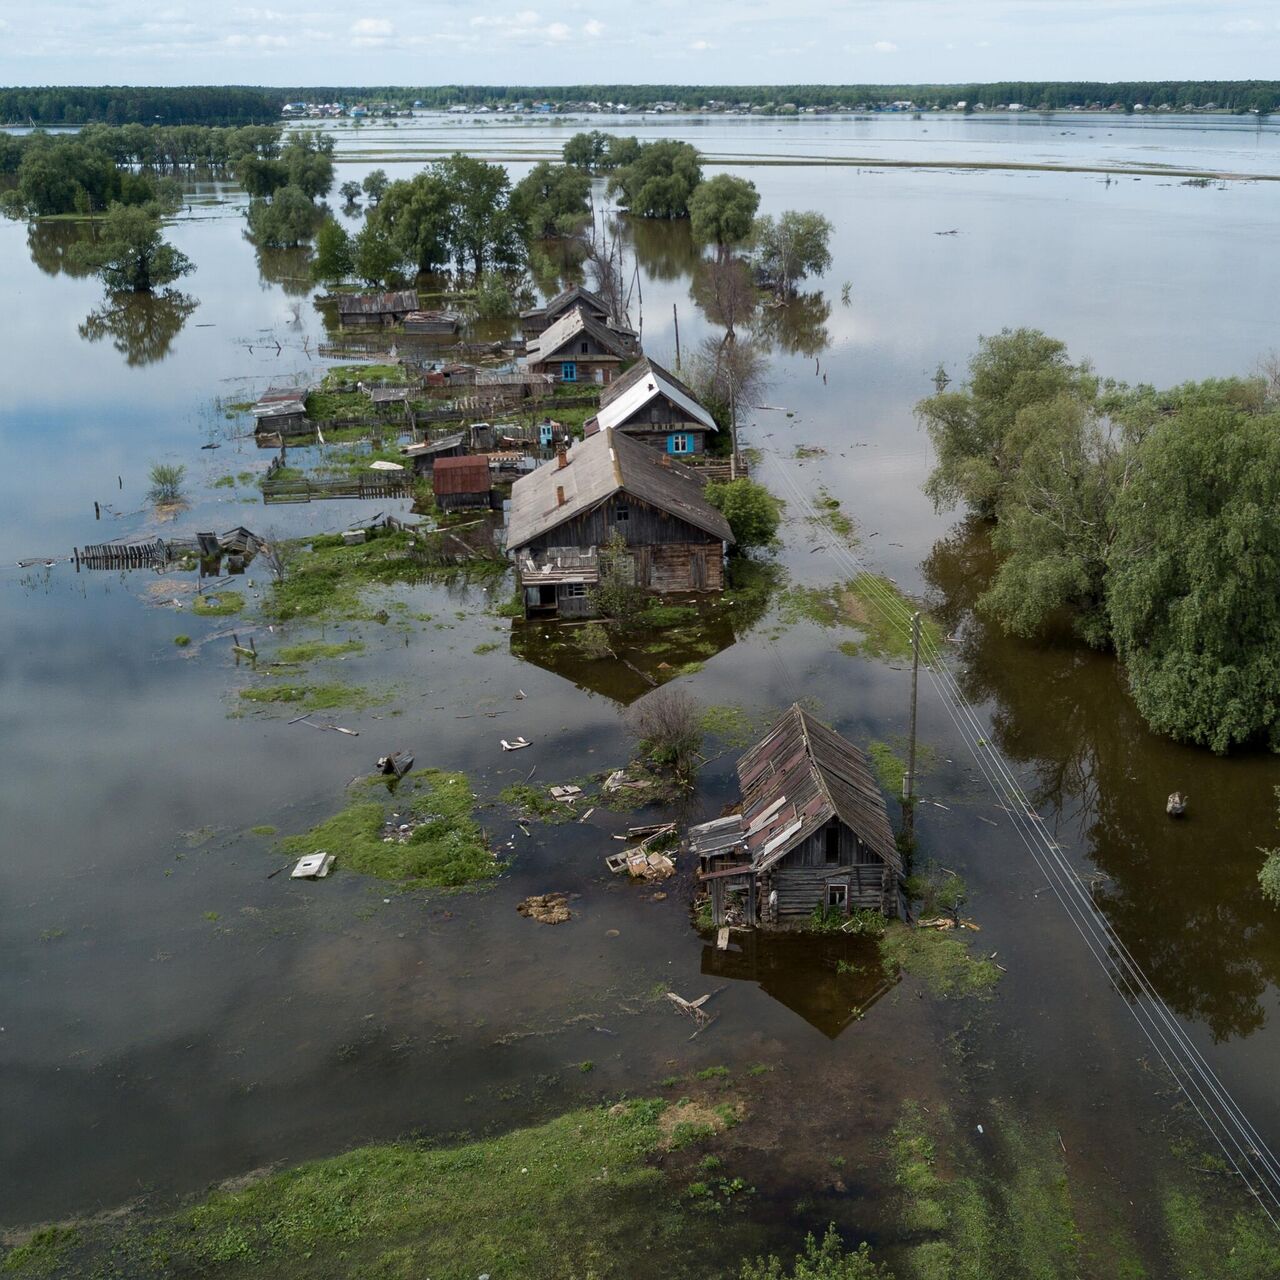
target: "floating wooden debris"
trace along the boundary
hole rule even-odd
[[[722,986],[691,1001],[687,1000],[672,991],[666,993],[668,999],[672,1001],[677,1010],[691,1019],[696,1025],[695,1032],[688,1038],[693,1039],[715,1021],[719,1016],[709,1014],[704,1007],[709,1000],[727,988]]]
[[[501,739],[501,746],[504,751],[515,751],[530,746],[531,742],[523,737],[518,737],[513,740]]]
[[[317,851],[299,859],[291,873],[291,878],[319,879],[328,876],[335,862],[335,855],[324,851]]]
[[[582,788],[574,784],[567,784],[558,786],[551,786],[550,791],[552,798],[562,803],[573,805],[582,794]]]
[[[1188,797],[1180,791],[1176,791],[1168,796],[1166,804],[1166,814],[1171,817],[1180,817],[1185,814],[1188,801]]]
[[[717,940],[716,945],[718,950],[723,951],[728,949],[730,934],[730,928],[727,924],[720,927],[717,933]]]
[[[414,762],[414,755],[406,750],[401,750],[378,758],[377,767],[383,775],[401,778],[411,769]]]

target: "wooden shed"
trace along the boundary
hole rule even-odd
[[[699,876],[710,888],[715,925],[724,924],[732,902],[747,926],[804,926],[818,910],[849,915],[854,909],[875,909],[889,916],[905,916],[904,871],[879,786],[863,753],[796,703],[776,723],[765,738],[739,760],[737,772],[743,801],[741,813],[690,829],[688,847],[699,859]]]
[[[489,509],[491,486],[489,462],[487,455],[468,455],[438,458],[433,467],[433,489],[437,506],[446,511],[468,509]]]
[[[579,285],[575,285],[555,296],[541,306],[521,312],[520,317],[521,332],[527,342],[531,342],[574,309],[579,308],[600,324],[612,330],[628,351],[635,352],[639,350],[638,335],[619,318],[612,316],[609,307],[603,298]]]
[[[414,473],[419,476],[432,474],[436,463],[442,459],[462,456],[466,453],[465,436],[463,432],[457,432],[429,441],[402,446],[400,451],[403,456],[411,461]]]
[[[628,545],[637,586],[659,593],[722,591],[724,551],[734,538],[724,516],[706,501],[700,479],[689,468],[610,428],[576,444],[513,485],[507,535],[507,549],[517,562],[517,581],[524,593],[526,616],[590,616],[590,589],[598,580],[598,553],[616,531]]]
[[[600,411],[584,425],[588,436],[601,429],[614,428],[676,457],[697,455],[704,452],[707,433],[716,433],[717,426],[710,412],[701,405],[689,387],[653,360],[645,356],[606,387],[602,393]]]
[[[271,386],[250,408],[255,420],[255,435],[278,435],[282,438],[312,433],[313,427],[306,415],[305,403],[306,389],[294,386]]]
[[[337,306],[339,322],[343,327],[375,327],[402,324],[409,314],[419,310],[419,299],[416,290],[403,290],[353,294],[337,294]]]
[[[618,334],[579,306],[567,313],[529,343],[524,360],[524,367],[531,374],[544,376],[554,383],[570,384],[583,383],[607,384],[612,381],[631,353],[625,341]]]
[[[407,314],[404,320],[404,327],[406,334],[419,334],[441,336],[451,336],[456,334],[462,326],[463,318],[459,312],[445,310],[415,310]]]

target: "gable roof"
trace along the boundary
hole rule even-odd
[[[756,871],[766,870],[835,816],[853,831],[900,876],[904,872],[880,789],[864,755],[850,742],[795,704],[785,713],[762,740],[738,761],[738,776],[743,798],[742,819],[747,850]]]
[[[697,400],[689,388],[668,371],[645,356],[605,390],[602,396],[601,406],[595,418],[599,428],[621,426],[634,414],[655,399],[664,397],[681,410],[690,421],[701,425],[712,432],[718,429],[710,413]]]
[[[567,466],[553,460],[513,483],[507,541],[508,549],[518,549],[572,518],[587,511],[621,491],[702,530],[724,543],[733,543],[733,536],[725,517],[705,499],[702,482],[694,472],[644,444],[610,428],[574,444],[567,454]],[[556,489],[563,489],[564,502],[559,504]]]
[[[272,386],[252,405],[251,412],[258,421],[279,416],[289,416],[305,412],[305,397],[307,393],[305,388],[290,386],[280,387]]]
[[[627,355],[625,340],[606,325],[596,320],[580,307],[576,307],[551,325],[542,333],[528,343],[525,364],[531,365],[554,357],[559,350],[585,332],[591,336],[604,350],[620,359]]]
[[[411,312],[419,309],[419,299],[416,290],[405,290],[358,294],[339,294],[337,298],[337,308],[340,315],[380,314],[386,312]]]
[[[433,491],[438,495],[460,495],[487,492],[490,487],[489,461],[487,455],[462,455],[464,456],[438,458],[434,465]]]
[[[609,317],[609,307],[598,295],[576,284],[554,296],[541,306],[521,312],[521,319],[543,316],[553,317],[558,315],[571,305],[582,303],[606,317]]]

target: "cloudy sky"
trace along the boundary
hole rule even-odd
[[[638,83],[935,82],[1012,79],[1263,78],[1276,75],[1280,50],[1280,5],[1249,0],[771,0],[614,0],[558,0],[538,8],[456,0],[374,0],[340,6],[330,0],[272,0],[268,8],[237,4],[232,0],[81,0],[0,0],[0,84],[247,83],[266,85],[488,83]]]

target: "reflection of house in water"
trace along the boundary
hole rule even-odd
[[[757,983],[765,993],[833,1040],[894,986],[897,979],[888,977],[881,964],[877,942],[872,938],[831,935],[769,933],[750,930],[736,933],[729,949],[719,950],[714,944],[703,947],[701,969],[703,975]]]
[[[700,877],[710,888],[714,924],[725,924],[731,895],[738,897],[745,925],[788,926],[806,923],[816,910],[848,915],[855,909],[874,909],[892,917],[906,914],[902,885],[904,871],[879,786],[863,754],[851,743],[797,705],[790,708],[763,739],[737,762],[742,801],[741,813],[690,829],[689,848],[699,859]]]
[[[722,615],[710,616],[704,613],[695,621],[649,633],[638,631],[623,639],[612,639],[616,656],[590,657],[580,647],[581,627],[564,627],[532,621],[514,626],[510,650],[515,657],[550,672],[588,692],[599,694],[622,706],[629,706],[651,690],[682,674],[689,664],[704,662],[734,644],[736,637],[732,622]]]

